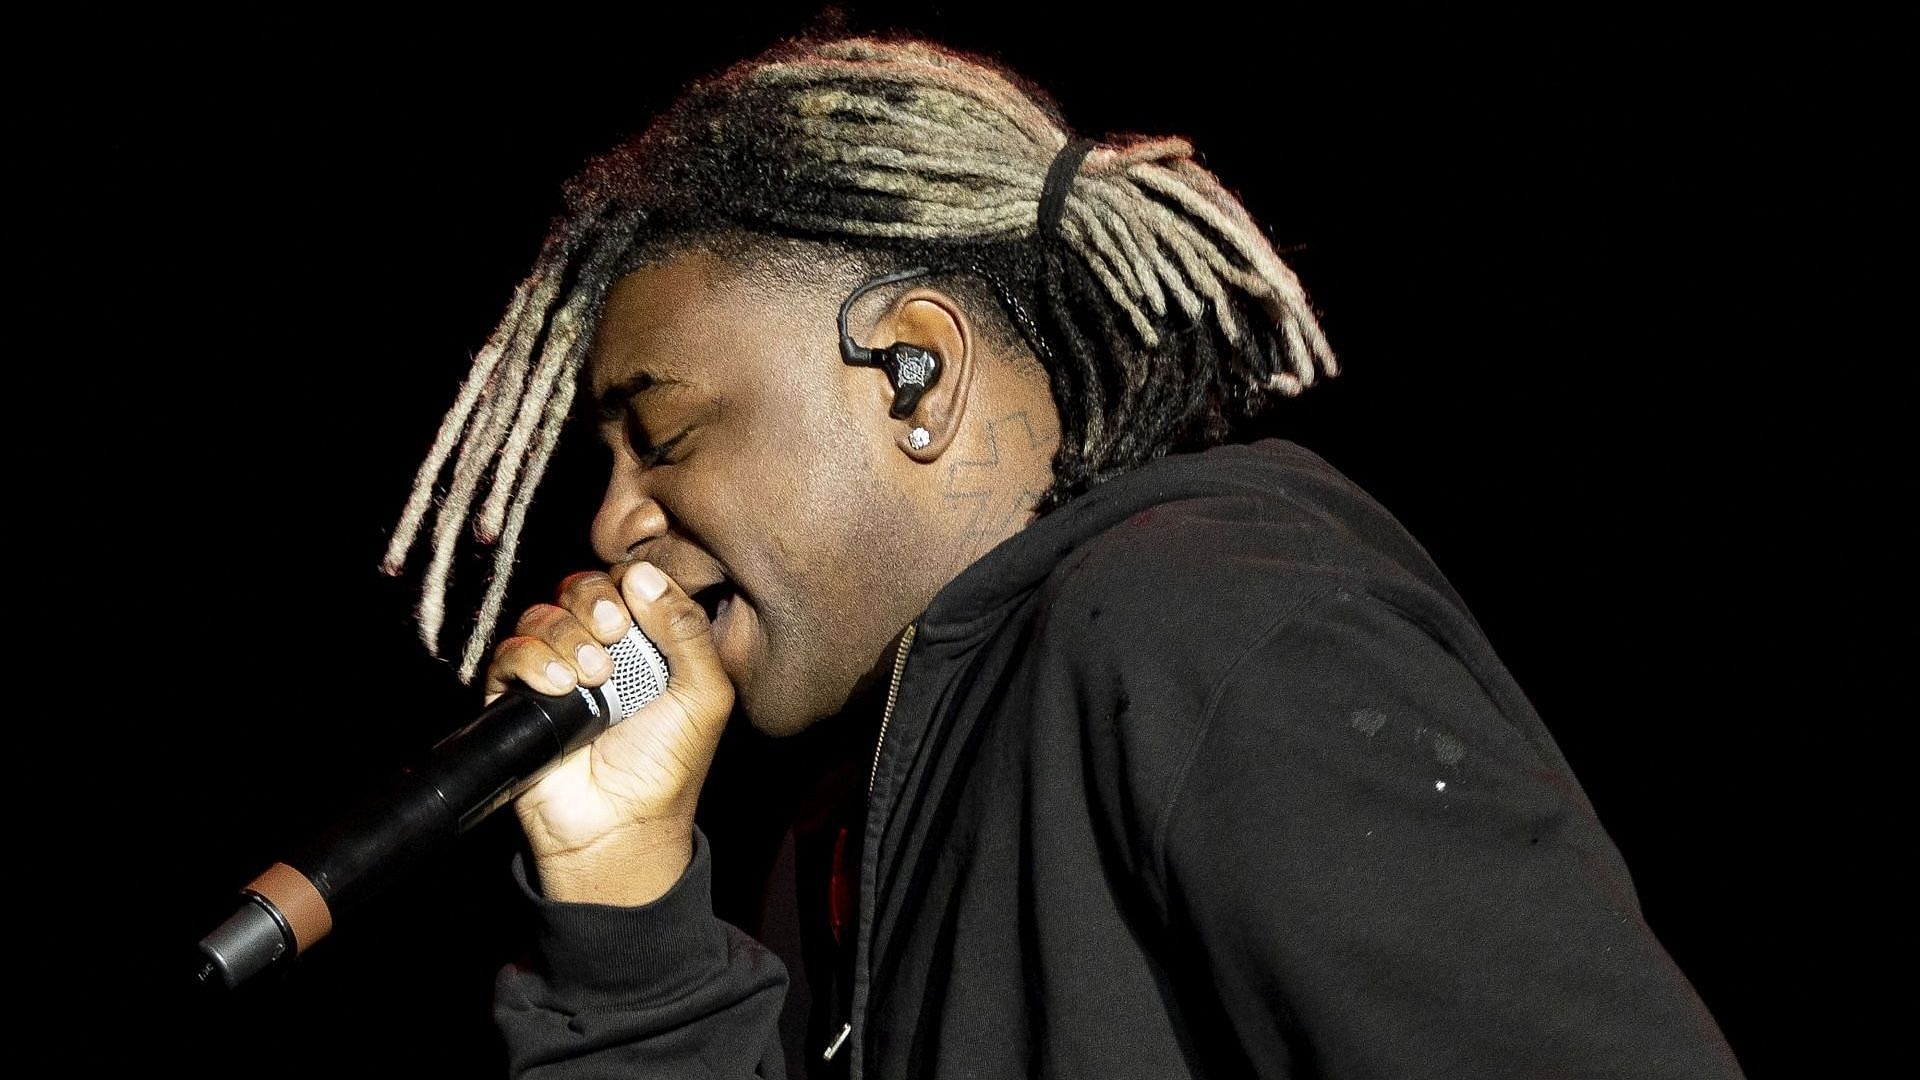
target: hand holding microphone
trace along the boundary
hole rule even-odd
[[[653,564],[641,562],[616,566],[618,577],[598,572],[574,573],[561,584],[557,605],[535,605],[520,618],[515,635],[500,644],[485,677],[489,703],[516,680],[544,694],[602,685],[611,671],[603,647],[620,639],[632,622],[661,650],[672,673],[664,693],[629,720],[572,753],[520,796],[515,806],[532,851],[542,893],[556,900],[634,906],[659,898],[676,882],[691,859],[694,808],[734,701],[734,690],[714,648],[707,613]]]
[[[439,742],[423,769],[407,771],[346,821],[248,884],[238,911],[200,943],[200,981],[236,987],[281,959],[297,955],[326,935],[343,909],[353,908],[440,844],[449,842],[511,799],[532,847],[543,892],[554,899],[630,906],[647,903],[669,890],[691,861],[694,808],[735,696],[712,642],[708,617],[679,586],[649,563],[629,563],[609,573],[576,573],[563,582],[558,603],[528,609],[487,670],[485,707],[479,718]]]

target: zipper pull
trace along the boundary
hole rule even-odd
[[[836,1036],[825,1050],[822,1056],[823,1061],[831,1061],[851,1032],[851,1023],[846,1021],[837,1036]]]

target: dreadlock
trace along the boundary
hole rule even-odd
[[[565,208],[467,377],[421,466],[381,568],[398,575],[432,505],[438,512],[418,616],[421,638],[436,657],[456,542],[470,515],[480,542],[495,545],[493,572],[460,666],[460,678],[471,682],[499,616],[528,505],[560,438],[607,291],[624,274],[675,250],[700,245],[751,262],[754,241],[799,240],[874,272],[921,264],[960,268],[990,282],[1013,327],[1045,368],[1062,435],[1039,514],[1164,453],[1218,444],[1276,394],[1290,396],[1339,369],[1300,284],[1234,194],[1195,160],[1183,137],[1122,136],[1095,144],[1070,182],[1056,233],[1038,235],[1036,214],[1049,165],[1074,136],[1052,96],[997,61],[905,35],[843,36],[808,32],[694,82],[640,134],[600,156],[564,184]],[[457,442],[459,453],[444,494],[436,484]]]

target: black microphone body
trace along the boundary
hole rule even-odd
[[[246,886],[239,910],[199,944],[204,960],[197,977],[233,989],[279,960],[303,952],[326,934],[343,913],[353,911],[436,848],[449,843],[522,793],[569,753],[585,745],[665,690],[666,661],[636,627],[609,648],[615,672],[601,687],[579,687],[565,695],[543,695],[523,687],[504,692],[471,722],[438,742],[421,768],[405,770],[385,789],[363,801],[351,815]]]

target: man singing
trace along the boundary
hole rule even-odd
[[[1045,91],[995,61],[915,38],[804,34],[696,82],[635,138],[589,163],[438,434],[387,556],[396,574],[436,508],[420,620],[437,648],[455,547],[468,522],[497,548],[494,574],[459,667],[495,695],[513,681],[552,695],[608,679],[608,646],[636,623],[668,659],[668,692],[564,761],[515,802],[531,858],[513,862],[537,931],[534,957],[500,971],[494,1007],[515,1076],[789,1076],[777,1028],[790,972],[765,946],[713,915],[710,844],[693,811],[731,711],[776,738],[832,722],[857,732],[857,767],[817,779],[838,829],[806,1057],[809,1075],[884,1077],[1734,1077],[1740,1072],[1711,1016],[1644,921],[1626,866],[1536,713],[1438,567],[1387,511],[1312,451],[1282,438],[1246,442],[1247,420],[1338,371],[1301,285],[1241,203],[1181,137],[1080,137]],[[583,389],[613,463],[591,538],[607,569],[573,574],[489,653],[527,507]]]

